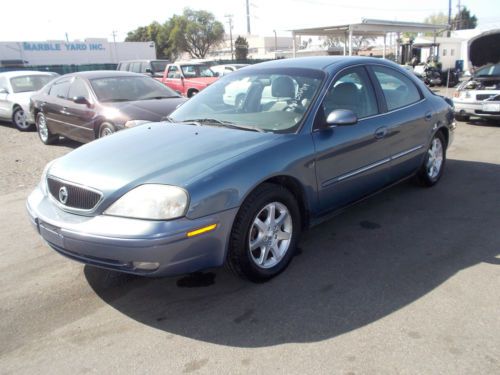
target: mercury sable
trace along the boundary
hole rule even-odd
[[[48,164],[43,173],[40,184],[27,199],[27,208],[35,228],[54,250],[72,259],[94,266],[147,276],[159,276],[193,272],[226,264],[239,275],[253,281],[265,281],[283,271],[293,258],[301,231],[324,220],[340,209],[401,180],[412,177],[422,186],[432,186],[438,182],[444,171],[446,151],[453,138],[453,109],[443,98],[435,95],[416,78],[394,63],[372,58],[316,57],[266,62],[228,75],[207,88],[173,112],[166,122],[148,124],[90,143]],[[245,98],[237,106],[224,103],[225,90],[229,85],[242,87]],[[262,92],[269,84],[273,100],[262,101]],[[236,81],[249,81],[252,85],[233,85]]]

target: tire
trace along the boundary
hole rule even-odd
[[[106,122],[103,122],[99,127],[98,139],[99,138],[103,138],[103,137],[111,135],[116,132],[116,130],[114,126],[110,123]]]
[[[239,276],[254,282],[264,282],[278,275],[287,267],[294,255],[300,235],[301,227],[300,211],[296,200],[292,193],[284,187],[269,183],[264,183],[248,196],[240,208],[234,222],[229,241],[229,249],[227,261],[227,266]],[[274,221],[270,218],[274,211]],[[280,223],[276,223],[275,219],[280,219]]]
[[[18,130],[23,131],[28,131],[33,129],[33,125],[29,123],[28,124],[27,117],[24,110],[20,107],[16,107],[13,112],[12,121],[14,125]]]
[[[36,116],[36,126],[39,137],[42,142],[46,145],[54,144],[58,141],[59,137],[58,135],[52,133],[49,128],[48,129],[47,122],[45,116],[42,112],[39,112]]]
[[[464,122],[469,121],[470,117],[466,115],[459,115],[455,114],[455,116],[454,116],[457,121],[460,121]]]
[[[196,90],[190,90],[188,93],[187,97],[190,98],[196,95],[199,92]]]
[[[446,142],[442,132],[437,132],[433,138],[429,146],[423,163],[416,175],[416,182],[420,185],[426,187],[434,186],[439,180],[443,174],[446,160]]]

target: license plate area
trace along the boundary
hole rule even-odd
[[[41,236],[47,241],[55,245],[60,247],[64,247],[64,237],[60,232],[60,228],[54,226],[44,222],[40,221],[39,224],[39,228]]]
[[[485,112],[497,113],[500,112],[500,103],[483,103],[482,106],[482,111]]]

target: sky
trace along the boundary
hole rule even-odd
[[[15,1],[3,0],[0,6],[3,15],[0,27],[0,41],[31,41],[64,40],[67,32],[69,40],[82,40],[86,38],[106,38],[111,41],[115,31],[116,41],[123,41],[129,31],[156,21],[163,23],[173,15],[182,13],[183,8],[188,7],[197,10],[206,10],[212,12],[218,20],[224,23],[225,29],[229,31],[226,15],[233,15],[233,35],[246,35],[246,0],[195,0],[173,1],[148,0],[143,3],[123,1],[87,0],[76,2],[53,0],[22,0],[22,11]],[[269,36],[273,35],[273,29],[281,36],[292,35],[287,31],[295,28],[316,27],[348,23],[363,18],[420,22],[427,16],[440,12],[448,13],[448,0],[387,0],[381,1],[359,0],[250,0],[251,28],[252,34]],[[480,25],[495,23],[500,27],[500,0],[461,0],[461,5],[466,6],[478,17]],[[457,13],[457,0],[452,0],[453,14]]]

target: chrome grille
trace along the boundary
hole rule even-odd
[[[54,178],[48,177],[47,182],[48,189],[53,198],[62,205],[69,208],[84,210],[90,210],[94,208],[101,199],[101,194],[95,191],[68,183]],[[67,199],[65,203],[62,202],[60,198],[60,191],[64,186],[66,189],[66,195]]]

